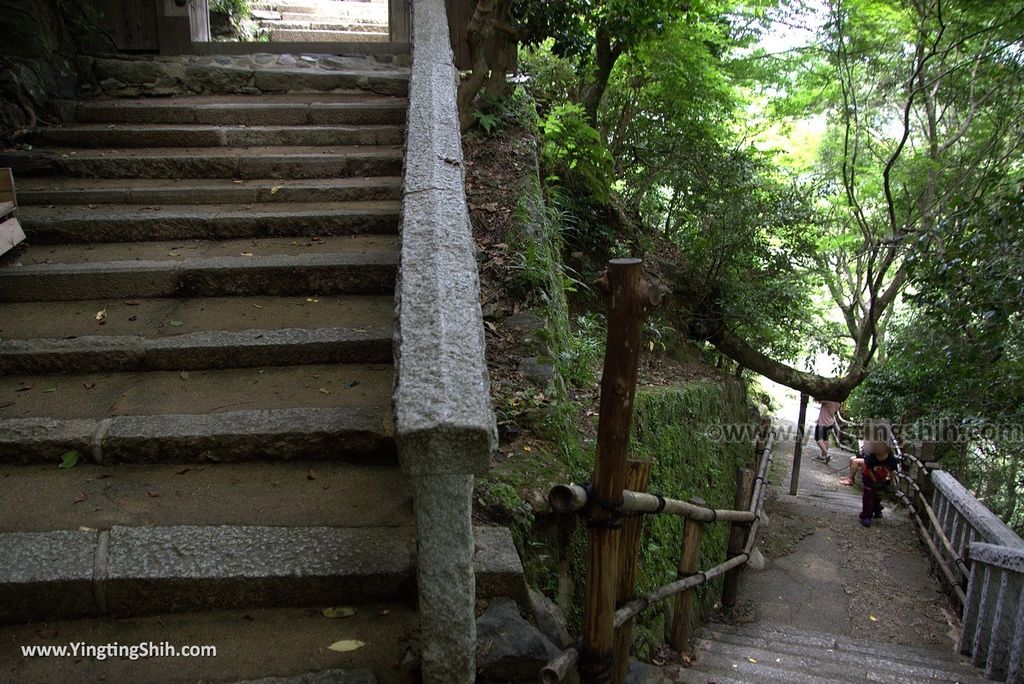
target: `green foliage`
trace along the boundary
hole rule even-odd
[[[234,19],[244,19],[249,17],[251,12],[251,0],[211,0],[209,5],[211,11],[221,12],[229,15]]]
[[[577,197],[588,197],[600,203],[608,203],[613,177],[613,164],[612,159],[599,134],[588,122],[582,106],[572,103],[567,103],[555,107],[542,123],[544,142],[542,150],[542,162],[549,175],[549,181],[554,181],[567,195]]]

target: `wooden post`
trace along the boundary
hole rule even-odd
[[[588,535],[588,557],[580,672],[583,682],[603,684],[611,679],[613,672],[614,619],[620,532],[618,514],[608,509],[621,501],[626,477],[626,450],[629,438],[643,323],[651,308],[651,296],[642,278],[642,262],[637,259],[610,260],[606,276],[608,309],[606,348],[601,387],[597,450],[592,492],[597,504],[592,507]]]
[[[692,634],[695,588],[690,588],[679,593],[676,597],[670,644],[675,651],[682,653],[688,651]],[[692,519],[685,519],[681,552],[678,567],[678,577],[682,578],[692,575],[699,570],[700,549],[703,523]],[[692,497],[689,502],[699,506],[707,506],[701,497]]]
[[[623,524],[620,541],[619,566],[616,594],[616,607],[634,598],[638,559],[644,519],[643,514],[633,514],[626,518]],[[614,643],[615,660],[613,678],[614,684],[621,684],[625,682],[630,660],[633,620],[629,619],[615,632]],[[632,491],[645,492],[648,487],[648,480],[652,462],[648,460],[637,460],[629,459],[627,463],[625,488]]]
[[[737,469],[734,502],[734,510],[748,510],[753,492],[754,473],[750,468]],[[749,524],[732,522],[727,550],[727,559],[731,559],[741,553],[746,543],[746,538],[749,531]],[[726,607],[734,607],[736,600],[738,579],[740,568],[734,568],[725,573],[722,596],[722,605]]]
[[[808,400],[809,396],[805,393],[801,393],[799,414],[792,467],[790,491],[790,495],[795,496],[798,490],[799,477],[801,465],[802,449],[805,431],[805,423]]]

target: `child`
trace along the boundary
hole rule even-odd
[[[862,525],[870,528],[873,518],[881,518],[883,509],[880,497],[883,490],[887,488],[899,465],[897,459],[891,455],[887,444],[881,444],[875,443],[874,448],[869,451],[862,453],[863,464],[862,469],[863,492],[862,497],[862,509],[859,517]]]

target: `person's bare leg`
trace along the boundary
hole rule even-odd
[[[850,473],[849,477],[840,479],[840,483],[851,487],[854,483],[856,473],[864,464],[864,459],[855,456],[850,458]]]
[[[820,439],[815,441],[816,442],[821,452],[821,460],[825,461],[828,460],[828,441],[825,439]]]

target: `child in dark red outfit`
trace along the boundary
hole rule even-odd
[[[870,526],[873,518],[881,518],[883,509],[880,497],[882,491],[887,488],[893,476],[898,464],[895,458],[890,456],[888,449],[883,449],[881,453],[868,453],[862,454],[864,461],[862,473],[863,490],[862,499],[862,509],[860,515],[861,524],[866,527]]]

